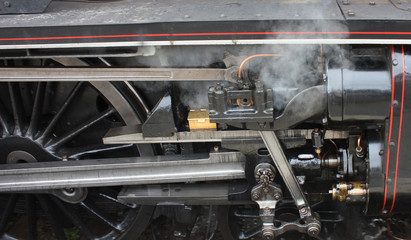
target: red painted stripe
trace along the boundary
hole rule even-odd
[[[398,173],[399,157],[400,144],[401,136],[402,125],[403,117],[403,111],[405,87],[405,58],[404,47],[402,44],[402,62],[403,66],[402,77],[402,93],[401,110],[400,119],[399,134],[398,139],[397,154],[396,158],[397,158],[395,174],[395,180],[394,187],[393,200],[391,208],[389,212],[390,213],[391,213],[394,207],[396,198],[397,177]]]
[[[159,37],[182,36],[218,36],[241,35],[343,35],[347,34],[352,35],[411,35],[411,32],[367,32],[361,31],[363,32],[230,32],[208,33],[174,33],[152,34],[139,34],[117,35],[107,35],[85,36],[71,36],[49,37],[38,37],[16,38],[1,38],[0,41],[14,41],[37,40],[48,40],[71,39],[76,39],[99,38],[116,38],[139,37]]]
[[[389,134],[387,148],[387,161],[386,168],[385,181],[384,200],[382,210],[384,210],[386,205],[387,196],[387,192],[388,176],[389,172],[390,152],[390,148],[389,144],[391,141],[392,130],[393,114],[393,105],[391,104],[391,106],[390,121]],[[392,69],[392,90],[391,103],[392,103],[394,100],[395,80],[395,72],[393,67]],[[392,45],[392,59],[394,59],[395,58],[394,53],[394,45]]]

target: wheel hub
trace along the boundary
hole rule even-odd
[[[34,162],[55,161],[60,159],[55,156],[41,145],[39,143],[28,138],[13,135],[2,139],[0,139],[0,163],[5,163],[9,164],[16,163],[29,163]]]

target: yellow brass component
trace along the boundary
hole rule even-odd
[[[190,110],[189,114],[188,115],[188,120],[190,131],[214,131],[218,128],[216,123],[210,123],[209,116],[209,110],[205,109],[200,109],[196,110]]]
[[[237,105],[242,107],[246,107],[254,105],[253,104],[253,103],[252,99],[239,99],[239,97],[236,101]]]
[[[348,197],[352,198],[356,196],[363,196],[365,197],[367,195],[368,191],[365,187],[362,187],[366,184],[363,182],[352,182],[348,183],[344,182],[340,182],[335,186],[333,186],[332,192],[331,190],[333,200],[337,200],[341,202],[347,201],[347,197]]]
[[[352,187],[353,188],[348,191],[348,195],[366,195],[368,191],[366,188],[365,188],[361,186],[365,184],[364,182],[352,182]]]
[[[333,200],[337,200],[342,202],[346,200],[346,198],[348,190],[348,184],[344,182],[340,182],[337,186],[333,187],[332,194]]]

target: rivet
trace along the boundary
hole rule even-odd
[[[398,107],[399,106],[399,102],[396,100],[395,99],[392,103],[393,108],[394,107]]]
[[[393,65],[396,66],[398,65],[398,60],[397,59],[393,59],[392,62]]]

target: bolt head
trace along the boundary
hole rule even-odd
[[[10,2],[6,1],[4,3],[4,7],[10,7],[11,6]]]
[[[393,59],[392,62],[393,65],[396,66],[398,65],[398,60],[397,59]]]
[[[313,228],[315,227],[311,228],[308,230],[308,232],[311,236],[315,236],[319,234],[319,229],[317,228]]]
[[[399,102],[396,100],[395,99],[392,103],[393,108],[394,107],[398,107],[399,106]]]
[[[315,223],[310,223],[308,226],[308,227],[307,231],[310,236],[316,236],[320,233],[321,229],[320,225],[318,224],[320,223],[313,222]]]
[[[274,239],[274,233],[272,229],[263,229],[262,232],[262,239],[266,240],[270,240]]]
[[[259,199],[259,197],[260,197],[258,193],[253,193],[252,195],[252,199],[255,201]]]

